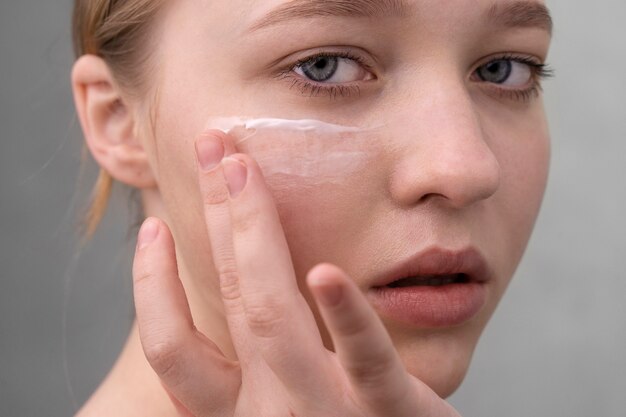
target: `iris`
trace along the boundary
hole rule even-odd
[[[301,64],[300,68],[304,74],[312,80],[318,82],[323,82],[329,80],[337,72],[339,57],[323,56],[314,58]]]
[[[513,63],[509,60],[495,60],[481,67],[476,71],[481,80],[497,84],[501,84],[508,80],[512,72],[513,67]]]

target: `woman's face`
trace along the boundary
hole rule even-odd
[[[198,299],[214,300],[215,316],[220,317],[219,295],[195,172],[194,139],[217,118],[235,116],[252,118],[313,119],[358,129],[343,136],[315,130],[306,134],[279,130],[262,132],[242,143],[239,150],[263,161],[267,182],[273,191],[302,292],[311,301],[303,281],[308,270],[319,262],[331,262],[346,270],[369,298],[380,276],[415,254],[435,251],[456,252],[471,249],[484,256],[490,275],[476,309],[467,317],[441,317],[434,306],[431,319],[405,320],[378,310],[407,368],[443,396],[450,394],[462,380],[478,337],[503,294],[527,244],[545,187],[549,156],[549,138],[538,83],[550,41],[550,26],[541,1],[513,2],[506,0],[447,1],[413,0],[293,0],[186,0],[170,4],[158,29],[155,84],[158,90],[153,136],[145,136],[165,213],[176,238],[181,273]],[[330,156],[346,163],[351,169],[338,168],[321,160]],[[303,173],[296,168],[303,162],[321,166]],[[320,319],[316,316],[327,346],[331,346]],[[344,159],[356,154],[362,157],[353,163]],[[453,303],[454,299],[442,297],[440,302]]]

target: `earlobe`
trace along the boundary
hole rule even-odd
[[[78,115],[88,148],[100,166],[118,181],[136,188],[150,188],[155,186],[156,182],[148,160],[148,155],[137,135],[135,114],[125,101],[119,88],[116,84],[105,61],[97,56],[86,55],[79,58],[74,65],[72,73],[72,86]]]

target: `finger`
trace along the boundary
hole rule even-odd
[[[248,327],[256,337],[256,345],[264,360],[292,394],[313,400],[328,393],[329,378],[333,369],[328,353],[324,347],[313,315],[306,301],[299,290],[288,246],[273,197],[265,182],[259,165],[249,155],[237,154],[223,160],[224,173],[231,197],[229,205],[232,225],[232,236],[236,269]]]
[[[178,400],[169,389],[167,385],[165,385],[161,380],[161,385],[167,394],[171,402],[175,407],[179,417],[195,417],[187,407]]]
[[[223,168],[221,164],[223,157],[232,154],[235,148],[233,140],[230,136],[220,131],[207,131],[200,136],[195,143],[198,167],[198,178],[200,190],[203,198],[203,205],[206,228],[209,238],[213,262],[218,276],[224,308],[233,346],[240,361],[245,357],[244,363],[249,363],[261,357],[256,348],[250,341],[253,337],[248,329],[240,293],[238,276],[232,240],[231,221],[228,200],[228,189],[224,179]]]
[[[237,153],[237,146],[233,137],[229,134],[221,130],[217,129],[207,129],[209,130],[203,131],[198,139],[207,138],[210,140],[216,139],[220,142],[224,149],[224,156],[228,156]]]
[[[404,367],[383,324],[354,282],[339,268],[330,264],[321,264],[310,270],[307,276],[307,283],[320,309],[321,314],[332,338],[337,355],[352,385],[353,391],[359,399],[381,415],[408,416],[415,416],[415,398],[410,377]]]
[[[134,297],[140,338],[147,360],[171,393],[192,412],[198,411],[198,415],[206,415],[207,410],[219,411],[233,407],[239,386],[237,365],[227,360],[216,345],[203,336],[195,329],[183,287],[178,277],[173,238],[166,225],[158,219],[150,218],[144,224],[140,232],[133,268]]]

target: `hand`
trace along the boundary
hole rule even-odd
[[[231,417],[458,417],[458,413],[427,386],[406,371],[383,324],[356,285],[340,268],[329,264],[319,264],[307,273],[307,283],[332,338],[336,353],[325,348],[311,310],[298,288],[289,250],[274,202],[258,164],[248,155],[236,154],[232,139],[224,134],[206,133],[196,143],[200,187],[204,200],[205,217],[230,332],[239,362],[229,361],[214,343],[196,330],[182,285],[178,277],[173,238],[166,225],[158,219],[148,219],[141,230],[133,268],[135,303],[141,341],[147,359],[183,415]],[[218,164],[224,154],[230,156]]]

